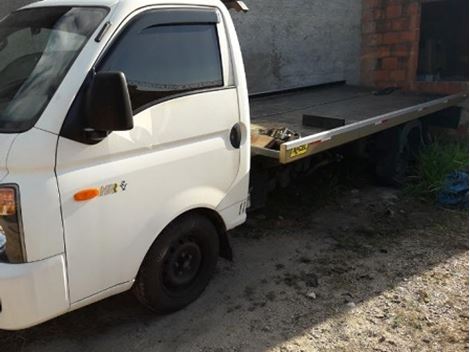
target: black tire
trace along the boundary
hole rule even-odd
[[[168,226],[158,237],[147,254],[141,267],[134,286],[134,292],[139,301],[152,310],[160,314],[167,314],[181,309],[193,302],[200,296],[207,286],[215,270],[219,254],[219,238],[215,226],[205,217],[195,214],[189,214],[181,217]]]
[[[376,165],[376,174],[378,178],[380,184],[386,186],[399,187],[405,184],[406,179],[410,164],[409,156],[407,151],[403,151],[405,152],[391,154],[378,161]]]
[[[423,140],[421,128],[405,129],[403,126],[401,129],[397,129],[395,135],[391,131],[391,136],[389,136],[389,145],[387,149],[383,150],[380,158],[378,158],[376,165],[376,174],[380,183],[385,186],[393,186],[398,187],[402,186],[406,183],[410,169],[413,164],[417,159],[420,150],[423,144]]]

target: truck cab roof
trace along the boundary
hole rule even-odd
[[[131,12],[132,11],[143,7],[162,4],[168,5],[170,2],[163,0],[43,0],[29,5],[23,8],[28,8],[50,6],[100,6],[112,8],[119,6]],[[170,4],[179,5],[188,5],[193,6],[197,5],[202,6],[212,6],[219,7],[223,3],[218,0],[172,0]]]

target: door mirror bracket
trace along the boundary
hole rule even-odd
[[[99,142],[103,140],[109,136],[111,132],[107,131],[98,131],[91,128],[86,128],[85,130],[84,128],[83,134],[86,139],[93,142]]]

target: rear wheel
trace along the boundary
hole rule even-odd
[[[416,120],[403,126],[385,132],[382,136],[386,138],[382,139],[376,163],[376,174],[381,184],[388,186],[402,186],[406,181],[410,168],[416,160],[423,143],[422,131],[421,126]]]
[[[388,186],[400,186],[404,184],[409,170],[412,159],[411,158],[411,154],[409,149],[407,146],[400,152],[391,153],[382,159],[377,162],[376,167],[376,174],[381,184]]]
[[[145,305],[154,311],[160,313],[169,313],[183,308],[198,298],[207,286],[215,269],[219,254],[219,240],[216,228],[207,218],[194,214],[189,214],[178,219],[167,227],[160,235],[150,249],[143,263],[136,280],[134,291],[138,299]]]

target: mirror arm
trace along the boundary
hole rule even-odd
[[[103,140],[108,137],[111,133],[110,131],[100,131],[89,128],[85,128],[83,132],[86,139],[97,142],[99,142]]]

